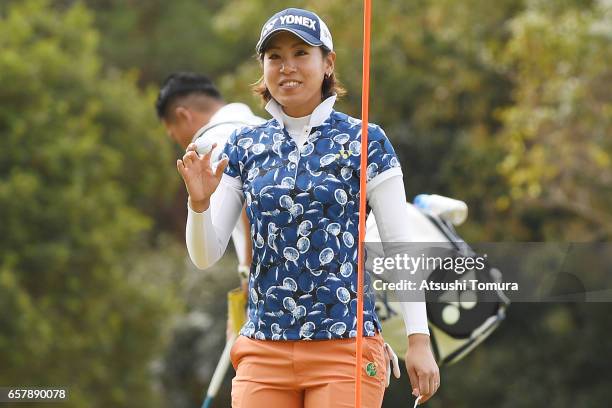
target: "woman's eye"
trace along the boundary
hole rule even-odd
[[[296,55],[307,55],[307,52],[303,50],[298,50],[296,53]]]
[[[270,54],[269,56],[268,54],[268,59],[278,59],[278,55],[276,54]]]

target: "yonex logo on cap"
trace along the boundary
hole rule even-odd
[[[333,51],[333,44],[331,34],[323,21],[315,13],[305,10],[290,8],[282,11],[276,14],[267,21],[262,28],[260,38],[257,44],[256,49],[258,53],[262,53],[262,48],[273,33],[284,30],[291,32],[312,46],[324,46]]]
[[[276,22],[277,22],[278,18],[276,18],[272,20],[265,25],[263,30],[261,36],[263,36],[268,32],[273,29]]]
[[[304,16],[288,15],[279,17],[282,25],[289,24],[294,24],[301,25],[313,30],[316,30],[316,21]]]

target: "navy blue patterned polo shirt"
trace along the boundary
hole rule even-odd
[[[344,338],[356,337],[357,247],[358,241],[361,133],[361,121],[331,109],[335,100],[334,95],[318,106],[312,114],[309,135],[302,146],[298,146],[283,126],[278,104],[273,100],[267,107],[275,117],[262,125],[237,131],[230,137],[223,154],[230,160],[225,172],[235,187],[241,189],[245,197],[247,214],[251,224],[253,256],[249,280],[248,318],[240,333],[251,338],[271,340],[298,340]],[[368,160],[367,173],[368,187],[402,171],[397,158],[383,130],[378,125],[370,124],[368,132]],[[364,301],[364,334],[373,337],[381,326],[375,311],[375,297],[366,274]]]

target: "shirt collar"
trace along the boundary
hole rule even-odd
[[[217,123],[229,121],[233,121],[239,118],[249,117],[253,115],[252,111],[246,104],[240,103],[230,103],[223,106],[214,113],[207,124],[207,126],[213,125]]]
[[[337,95],[333,94],[318,105],[311,114],[309,126],[311,128],[319,126],[329,117],[332,111]],[[273,98],[266,104],[265,108],[280,125],[284,128],[285,126],[282,113],[282,106]]]

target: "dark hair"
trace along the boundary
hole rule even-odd
[[[178,99],[193,94],[203,94],[217,100],[222,101],[221,94],[209,78],[200,74],[189,72],[177,72],[171,74],[165,79],[160,91],[155,105],[158,118],[161,119],[167,118],[169,106]]]
[[[330,76],[325,76],[322,83],[321,93],[322,100],[326,99],[335,93],[340,97],[346,94],[346,91],[342,85],[334,72],[332,72]],[[268,102],[272,99],[272,96],[267,88],[265,84],[263,75],[252,87],[253,92],[261,97],[264,104]],[[331,51],[326,46],[320,46],[324,59]],[[265,49],[261,49],[263,51],[256,56],[262,64],[263,61]]]

